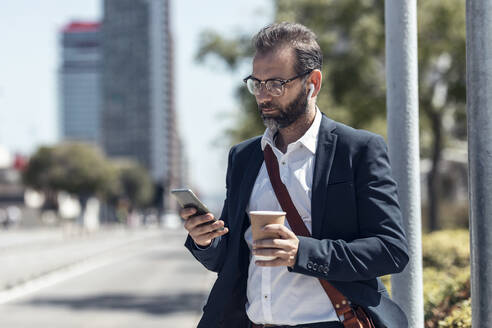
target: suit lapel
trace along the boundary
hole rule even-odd
[[[323,114],[318,137],[318,141],[316,153],[312,189],[311,205],[312,227],[312,237],[320,239],[321,231],[325,209],[326,200],[326,196],[328,181],[335,153],[337,138],[336,134],[331,133],[336,127],[335,122],[324,115]]]

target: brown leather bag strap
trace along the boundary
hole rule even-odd
[[[286,187],[282,182],[280,176],[278,163],[277,159],[270,146],[268,144],[264,151],[264,155],[265,163],[273,189],[282,208],[287,213],[286,217],[292,229],[296,235],[308,237],[310,236],[309,230],[308,230],[294,205]]]
[[[281,180],[279,170],[278,161],[269,144],[265,146],[264,153],[264,160],[271,183],[276,196],[282,208],[286,213],[287,220],[294,233],[299,236],[309,237],[310,235],[309,231],[304,223],[295,206],[286,187]],[[344,320],[343,323],[345,328],[359,328],[361,327],[347,298],[327,281],[323,279],[319,278],[320,283],[333,304],[336,312],[339,317],[343,316]]]

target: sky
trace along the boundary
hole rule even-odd
[[[220,61],[211,59],[199,65],[195,60],[200,34],[204,29],[211,29],[231,37],[242,31],[251,35],[272,20],[271,2],[263,0],[209,0],[205,1],[175,0],[171,3],[173,33],[175,45],[176,105],[180,131],[189,162],[190,186],[209,198],[221,197],[225,191],[225,174],[228,150],[223,139],[225,129],[231,125],[238,105],[234,93],[242,78],[250,73],[250,66],[246,65],[233,72],[228,71]],[[102,0],[2,0],[0,7],[0,144],[12,152],[28,155],[42,145],[55,143],[59,140],[58,119],[57,72],[60,59],[59,30],[71,20],[93,21],[102,19]]]

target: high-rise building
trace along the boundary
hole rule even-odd
[[[173,93],[174,84],[173,67],[173,48],[170,27],[169,0],[104,0],[103,39],[103,115],[102,124],[103,146],[107,154],[113,157],[128,157],[137,160],[149,170],[156,184],[162,192],[164,206],[169,209],[169,189],[182,184],[181,164],[182,160],[181,144],[178,135]]]
[[[83,141],[95,144],[100,144],[101,84],[101,60],[100,23],[94,22],[71,22],[64,27],[61,32],[61,63],[59,69],[59,115],[60,133],[63,140],[70,140]]]

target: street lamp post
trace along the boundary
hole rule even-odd
[[[385,1],[386,63],[388,135],[389,152],[394,176],[398,184],[399,199],[403,216],[403,222],[409,246],[410,261],[403,272],[392,276],[392,297],[402,308],[406,314],[411,328],[420,328],[424,326],[421,230],[419,145],[418,84],[417,25],[416,0],[400,0],[398,1]]]
[[[472,327],[492,327],[492,229],[490,221],[492,217],[492,43],[491,39],[492,23],[492,2],[485,0],[466,0],[466,16],[467,36],[466,40],[467,96],[469,187],[471,250],[471,284],[472,306]]]

